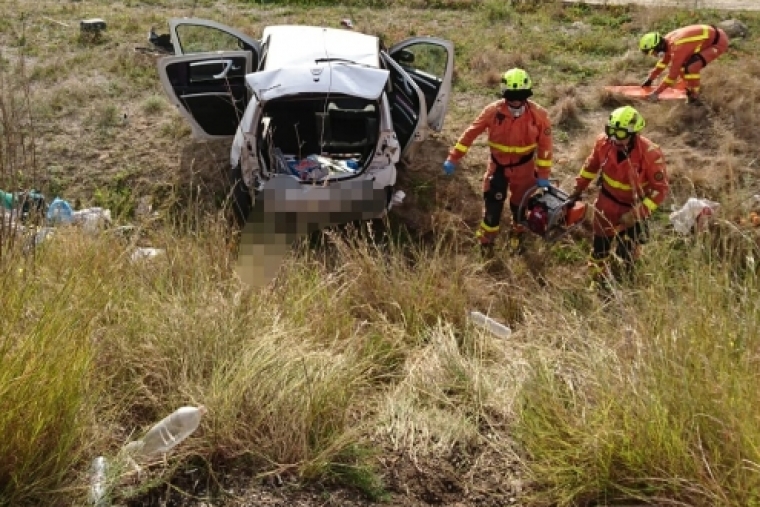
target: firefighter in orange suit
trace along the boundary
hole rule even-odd
[[[646,98],[652,101],[656,101],[659,95],[669,86],[673,86],[679,76],[685,81],[688,102],[693,103],[698,101],[700,90],[700,71],[728,50],[729,40],[724,30],[711,25],[691,25],[680,28],[668,33],[663,37],[659,32],[650,32],[641,37],[639,44],[640,50],[645,54],[658,56],[659,60],[641,86],[648,87],[670,65],[668,74],[652,93]]]
[[[646,123],[638,111],[629,105],[614,110],[609,117],[604,134],[599,135],[578,176],[570,199],[577,200],[593,180],[598,178],[600,190],[594,206],[593,231],[593,249],[588,263],[594,282],[603,285],[609,282],[609,259],[612,252],[613,240],[617,237],[615,253],[624,262],[625,274],[630,275],[640,254],[640,245],[646,241],[646,220],[665,200],[669,192],[669,183],[663,154],[659,146],[640,134]]]
[[[518,207],[527,191],[536,186],[548,188],[552,164],[552,149],[551,124],[547,111],[529,98],[532,94],[532,81],[525,69],[513,68],[503,74],[501,78],[502,99],[487,105],[460,137],[444,163],[444,172],[452,174],[456,164],[463,158],[476,138],[487,129],[490,158],[483,180],[484,215],[477,233],[481,246],[492,247],[500,228],[500,221],[508,188],[510,192],[509,204],[512,215],[512,228],[511,241],[514,248],[518,247],[520,239],[526,231],[517,216]]]

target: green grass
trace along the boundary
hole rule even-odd
[[[62,230],[29,252],[24,238],[0,226],[0,408],[0,505],[85,505],[89,464],[99,454],[113,461],[124,444],[181,405],[204,404],[209,410],[198,430],[162,462],[148,464],[141,479],[112,477],[113,499],[145,504],[173,488],[208,503],[282,478],[294,505],[300,488],[319,492],[320,500],[340,502],[336,487],[352,493],[348,502],[372,501],[401,506],[430,502],[497,505],[564,506],[634,501],[705,506],[760,506],[758,406],[758,287],[753,262],[760,260],[754,232],[723,223],[701,240],[676,240],[661,226],[646,248],[639,279],[608,303],[586,290],[587,234],[519,259],[499,249],[497,263],[483,264],[472,236],[482,203],[479,187],[486,154],[482,137],[452,179],[439,176],[445,153],[483,105],[495,98],[499,73],[516,64],[528,69],[536,85],[536,98],[557,120],[557,178],[567,190],[612,103],[595,90],[602,82],[640,78],[655,62],[628,52],[643,31],[722,19],[718,12],[467,0],[249,1],[229,5],[197,1],[191,14],[230,24],[231,12],[238,13],[236,27],[254,36],[267,24],[311,22],[336,26],[344,16],[390,43],[418,34],[432,34],[456,41],[456,88],[443,133],[434,137],[405,177],[408,202],[393,215],[391,238],[359,239],[350,228],[298,242],[271,287],[253,292],[235,279],[233,247],[218,208],[227,148],[192,142],[189,127],[167,100],[157,79],[155,56],[138,51],[151,25],[165,34],[167,17],[191,15],[190,6],[159,0],[118,4],[103,1],[47,6],[44,13],[31,3],[5,3],[0,12],[0,189],[35,186],[83,205],[107,206],[119,223],[133,219],[137,200],[152,195],[160,216],[142,223],[133,236]],[[733,43],[740,51],[720,60],[704,80],[710,115],[701,119],[680,106],[641,104],[649,135],[664,147],[675,190],[656,220],[666,226],[668,206],[696,193],[725,202],[725,218],[741,213],[740,197],[759,192],[753,175],[760,139],[754,126],[760,40],[756,35]],[[467,323],[467,310],[485,311],[514,329],[508,340],[494,337]],[[103,16],[110,26],[99,42],[78,39],[78,19]],[[165,248],[164,256],[140,262],[129,261],[135,245]],[[753,34],[760,32],[759,15],[738,13]]]

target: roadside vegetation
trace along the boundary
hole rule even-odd
[[[109,207],[116,223],[136,226],[91,234],[63,227],[36,246],[14,226],[0,221],[0,505],[87,505],[89,465],[96,456],[114,457],[124,445],[180,406],[204,404],[208,409],[199,429],[163,460],[110,481],[112,505],[317,505],[501,505],[552,506],[628,504],[760,506],[760,335],[760,306],[756,267],[760,255],[749,197],[759,193],[760,13],[569,5],[551,1],[385,0],[221,3],[160,0],[117,3],[94,1],[51,4],[13,1],[0,4],[0,190],[39,189],[49,200],[61,195],[77,207]],[[455,86],[444,131],[426,144],[417,167],[406,169],[399,186],[409,195],[387,222],[329,232],[295,244],[273,285],[259,292],[248,289],[234,277],[235,245],[224,211],[227,145],[193,143],[186,124],[165,98],[155,70],[157,55],[144,50],[150,26],[165,34],[169,17],[192,16],[216,20],[255,35],[267,24],[305,22],[338,26],[342,18],[390,43],[423,33],[451,39],[457,44]],[[664,148],[674,192],[658,216],[636,281],[605,302],[587,289],[585,264],[589,246],[587,230],[549,249],[536,240],[529,255],[483,264],[472,237],[481,212],[479,184],[487,151],[482,138],[450,178],[440,170],[448,149],[484,104],[496,98],[499,73],[514,65],[528,69],[536,84],[536,100],[550,109],[555,126],[557,184],[567,190],[610,110],[622,100],[601,90],[604,84],[639,83],[654,62],[638,54],[635,43],[642,32],[731,18],[744,22],[750,33],[703,73],[704,109],[673,103],[637,104],[648,123],[646,134]],[[722,204],[713,226],[703,234],[681,238],[668,227],[668,213],[691,197],[709,198]],[[466,321],[470,309],[487,313],[513,328],[510,338],[496,338]],[[109,23],[101,38],[81,38],[77,22],[96,16]],[[130,256],[137,245],[163,248],[165,254],[135,262]],[[152,201],[155,214],[135,213],[145,199]]]

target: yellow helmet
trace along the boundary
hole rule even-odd
[[[512,68],[503,73],[501,77],[501,88],[502,96],[508,100],[525,100],[532,95],[532,81],[529,75],[525,70],[518,68]]]
[[[659,47],[663,40],[661,35],[657,32],[649,32],[641,37],[639,43],[639,47],[642,52],[646,54],[650,54],[656,50]]]
[[[612,111],[610,115],[605,129],[606,133],[609,137],[615,137],[622,140],[640,132],[645,127],[646,123],[643,117],[636,109],[630,106],[623,106]]]

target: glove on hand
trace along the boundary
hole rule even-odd
[[[622,226],[627,229],[634,226],[638,220],[632,211],[629,211],[621,216],[620,221]]]
[[[455,168],[455,164],[452,162],[448,160],[447,160],[443,163],[443,167],[444,171],[447,175],[452,175],[454,172]]]
[[[652,85],[652,80],[648,78],[641,84],[641,87],[648,87]]]
[[[542,179],[538,178],[537,181],[536,185],[540,188],[545,188],[547,189],[551,187],[550,183],[548,179]]]

